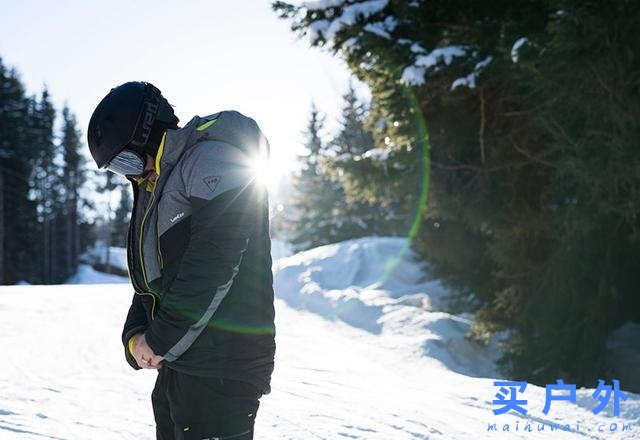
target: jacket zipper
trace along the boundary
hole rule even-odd
[[[137,285],[136,281],[132,274],[131,262],[129,256],[127,256],[127,268],[129,277],[133,282],[135,294],[142,295],[150,295],[152,298],[152,303],[151,318],[153,321],[154,317],[156,299],[154,295],[148,292],[140,292],[137,290],[141,290]],[[128,227],[128,238],[133,237],[132,230],[132,226],[135,220],[133,217],[132,217]],[[137,192],[137,188],[132,185],[134,192],[134,207],[138,197]],[[135,214],[135,209],[132,213]],[[145,266],[142,266],[143,271]]]
[[[152,297],[152,302],[151,319],[153,320],[155,316],[156,297],[151,290],[149,286],[147,281],[143,258],[142,249],[144,227],[144,223],[148,214],[152,208],[153,202],[155,198],[155,191],[156,185],[154,182],[154,187],[152,191],[152,195],[147,208],[145,212],[141,221],[140,227],[139,240],[139,256],[142,274],[143,276],[143,281],[148,291],[142,292],[136,292],[137,294],[144,295],[148,295]]]
[[[144,266],[143,256],[142,251],[143,238],[144,228],[144,223],[148,214],[152,208],[155,197],[155,191],[157,182],[156,182],[152,191],[151,199],[143,217],[141,221],[139,239],[139,256],[142,270],[143,280],[148,291],[151,292],[146,276],[146,272]]]

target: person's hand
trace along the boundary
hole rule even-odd
[[[150,369],[157,369],[161,367],[161,363],[164,358],[161,356],[157,356],[148,345],[144,334],[140,333],[134,336],[133,345],[133,354],[137,363],[141,368]]]

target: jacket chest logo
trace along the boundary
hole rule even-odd
[[[177,214],[171,219],[170,218],[170,222],[173,223],[177,220],[183,217],[184,216],[184,212],[181,212]]]
[[[220,176],[209,176],[204,178],[203,179],[204,182],[211,191],[211,192],[215,192],[216,187],[220,180]]]

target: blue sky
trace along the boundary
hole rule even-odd
[[[189,0],[180,2],[162,1],[16,1],[0,0],[0,51],[4,64],[17,68],[30,93],[38,93],[46,82],[59,111],[66,100],[78,119],[83,133],[93,110],[102,97],[114,86],[130,80],[150,81],[160,88],[173,105],[183,125],[195,114],[202,116],[226,109],[235,109],[257,120],[270,141],[275,168],[283,171],[290,168],[304,129],[312,99],[322,111],[329,113],[328,128],[332,128],[340,106],[340,96],[348,86],[349,74],[343,61],[309,45],[306,39],[299,40],[289,29],[289,23],[279,19],[270,7],[270,1],[254,0],[215,1]]]

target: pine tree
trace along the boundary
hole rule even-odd
[[[305,136],[306,140],[304,145],[308,153],[298,157],[302,167],[299,173],[293,179],[292,211],[284,222],[285,226],[289,231],[290,242],[296,250],[302,250],[339,241],[341,237],[340,232],[341,222],[339,208],[336,201],[343,197],[340,185],[329,177],[325,170],[321,166],[322,157],[327,154],[327,147],[320,136],[324,126],[324,120],[313,103]]]
[[[33,232],[37,227],[35,203],[30,200],[29,195],[31,187],[29,178],[36,155],[33,145],[33,132],[29,129],[35,106],[35,98],[26,98],[24,88],[16,71],[5,68],[0,57],[0,134],[0,172],[2,176],[2,186],[0,194],[2,198],[2,214],[0,218],[0,228],[3,232],[0,244],[3,256],[0,271],[2,284],[12,284],[21,280],[35,281],[39,279],[39,266],[38,239]]]
[[[90,201],[80,197],[79,190],[86,180],[81,151],[83,147],[75,118],[66,107],[62,113],[63,123],[61,137],[57,140],[54,125],[56,114],[46,86],[38,98],[26,95],[17,72],[5,68],[0,58],[0,167],[0,277],[2,283],[11,284],[21,280],[39,284],[62,282],[76,270],[79,253],[93,240],[92,224],[86,222],[79,213],[81,209],[94,209]]]
[[[76,118],[66,105],[62,112],[63,123],[61,145],[64,165],[62,178],[64,190],[63,205],[64,231],[64,245],[61,250],[64,257],[65,266],[63,280],[72,275],[77,269],[79,255],[81,251],[80,244],[80,207],[81,203],[79,191],[86,181],[86,174],[84,169],[85,161],[80,151],[83,146],[80,139],[81,135],[78,130]]]
[[[366,105],[359,101],[352,81],[350,81],[346,92],[342,97],[343,102],[340,120],[340,128],[338,133],[333,140],[332,144],[337,154],[346,154],[352,157],[361,155],[374,147],[374,140],[372,135],[364,126],[364,122],[367,112]]]
[[[310,37],[312,44],[341,54],[355,75],[370,87],[372,94],[371,116],[376,144],[388,152],[386,160],[370,164],[368,172],[345,170],[352,194],[356,192],[371,200],[384,201],[382,170],[389,171],[392,192],[413,221],[410,233],[414,249],[428,259],[438,276],[466,296],[473,294],[472,308],[477,312],[472,335],[484,339],[497,330],[510,329],[512,334],[501,362],[509,375],[544,385],[561,377],[589,387],[607,372],[606,341],[612,330],[627,320],[640,320],[637,296],[638,272],[628,263],[640,254],[640,209],[637,142],[638,136],[638,80],[640,49],[634,28],[640,18],[640,5],[632,2],[559,0],[544,2],[459,2],[341,0],[296,4],[279,1],[272,4],[281,17],[291,20],[291,30]]]
[[[54,136],[55,110],[51,102],[47,88],[45,87],[36,106],[31,128],[35,134],[33,147],[37,153],[37,159],[34,171],[35,191],[38,204],[42,248],[41,259],[42,263],[41,270],[41,279],[44,284],[50,284],[54,282],[58,268],[58,263],[55,252],[57,243],[56,218],[59,213],[59,170],[55,162],[58,151]]]
[[[340,210],[343,214],[344,225],[350,228],[350,236],[354,238],[369,235],[395,235],[402,229],[397,227],[403,223],[403,214],[399,210],[389,186],[383,185],[386,196],[373,199],[367,197],[368,191],[361,191],[361,186],[364,181],[362,175],[370,172],[371,165],[380,160],[380,154],[384,158],[386,153],[375,146],[375,140],[372,132],[366,125],[368,110],[367,106],[358,100],[352,81],[343,97],[343,105],[339,122],[338,134],[331,141],[332,148],[336,155],[326,160],[326,165],[331,175],[339,180],[345,194]],[[388,175],[381,176],[384,183],[390,184]]]

